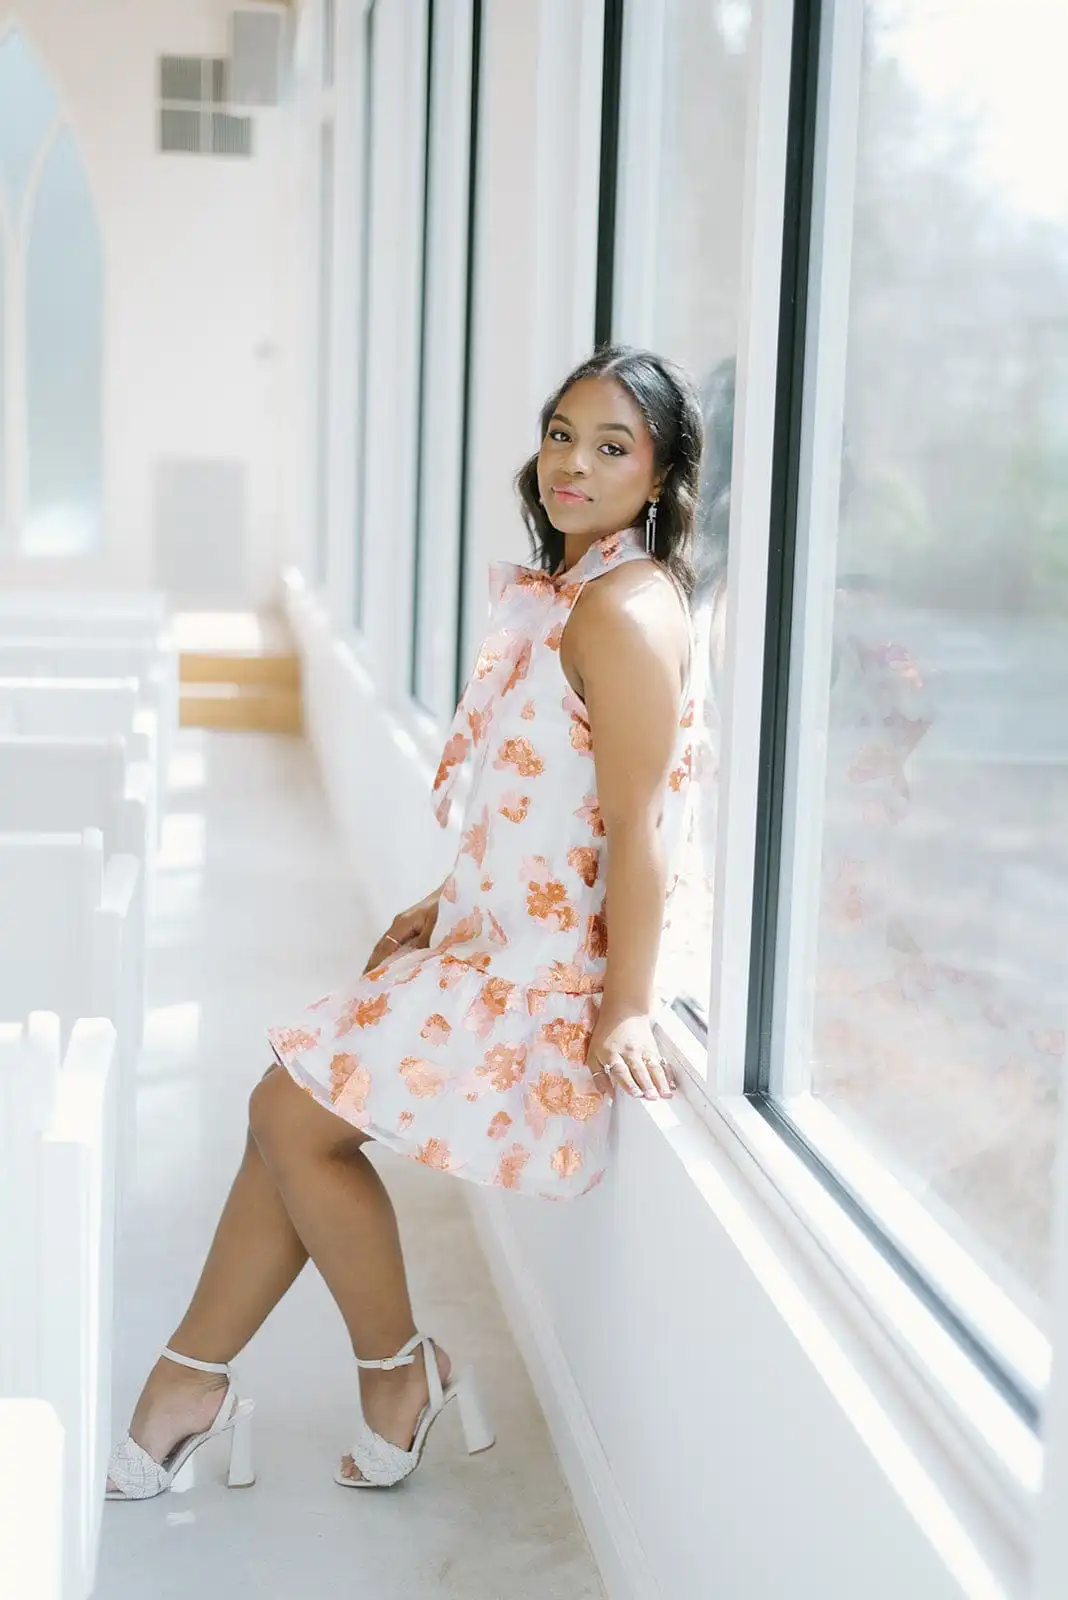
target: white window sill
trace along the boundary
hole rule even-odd
[[[698,1040],[675,1013],[665,1010],[656,1020],[663,1041],[678,1067],[679,1088],[673,1101],[638,1101],[666,1138],[722,1224],[727,1226],[862,1436],[925,1524],[938,1516],[939,1505],[978,1546],[986,1546],[995,1565],[1026,1566],[1043,1463],[1042,1442],[788,1144],[744,1096],[712,1097],[703,1086],[704,1055]],[[725,1184],[737,1209],[723,1216]],[[952,1534],[942,1527],[940,1545]]]

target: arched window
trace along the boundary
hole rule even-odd
[[[102,251],[95,207],[75,136],[49,78],[19,29],[13,27],[0,32],[0,547],[27,556],[80,556],[100,546],[102,516]]]

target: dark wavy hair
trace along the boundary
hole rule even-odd
[[[540,439],[544,440],[551,419],[566,392],[581,379],[604,376],[619,382],[641,410],[653,442],[655,471],[665,474],[657,508],[654,557],[678,583],[688,601],[697,581],[692,557],[700,480],[703,433],[701,404],[693,381],[680,366],[648,350],[622,345],[602,346],[573,370],[545,403],[540,414]],[[520,469],[515,479],[535,561],[546,571],[555,572],[565,553],[564,535],[554,527],[539,499],[536,452]],[[644,521],[648,501],[639,514]]]

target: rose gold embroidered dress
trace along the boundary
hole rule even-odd
[[[398,951],[376,968],[313,1003],[292,1025],[269,1028],[266,1037],[295,1081],[321,1103],[398,1153],[464,1178],[559,1201],[586,1193],[604,1176],[610,1105],[596,1085],[585,1057],[600,1002],[607,948],[604,896],[604,828],[597,803],[591,731],[583,703],[565,679],[558,654],[565,623],[585,584],[622,562],[646,558],[642,533],[630,529],[596,540],[572,568],[557,576],[504,562],[490,567],[491,624],[453,722],[434,784],[437,820],[447,826],[458,775],[468,765],[470,778],[456,863],[444,887],[430,948]],[[691,816],[694,698],[683,694],[672,766],[664,797],[664,841],[673,864]]]

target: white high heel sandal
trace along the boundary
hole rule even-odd
[[[250,1417],[255,1405],[252,1399],[238,1399],[230,1364],[207,1363],[180,1354],[166,1347],[161,1354],[178,1364],[200,1371],[225,1374],[230,1380],[218,1412],[210,1428],[178,1442],[162,1463],[156,1461],[127,1434],[112,1452],[107,1475],[117,1488],[105,1492],[107,1500],[141,1500],[154,1497],[174,1487],[181,1474],[180,1489],[192,1488],[194,1479],[192,1455],[207,1440],[227,1431],[231,1432],[228,1487],[250,1487],[255,1481],[252,1453]]]
[[[472,1367],[466,1366],[458,1376],[442,1384],[432,1339],[417,1332],[394,1357],[377,1360],[357,1360],[357,1367],[389,1369],[414,1363],[418,1346],[422,1344],[430,1397],[419,1416],[411,1449],[405,1450],[384,1438],[369,1427],[364,1418],[358,1380],[356,1397],[358,1414],[356,1438],[350,1453],[352,1461],[362,1474],[362,1478],[344,1476],[342,1469],[334,1473],[335,1481],[346,1487],[389,1487],[408,1477],[419,1463],[431,1425],[450,1400],[457,1398],[467,1451],[471,1454],[492,1447],[495,1437],[479,1395]]]

